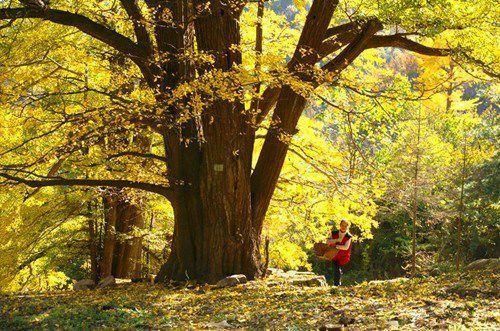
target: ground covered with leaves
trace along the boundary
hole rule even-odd
[[[251,282],[230,288],[217,289],[206,286],[186,286],[174,288],[162,285],[138,284],[121,284],[109,289],[81,291],[64,291],[40,294],[6,295],[0,297],[0,329],[62,328],[66,329],[115,328],[161,328],[176,327],[201,329],[242,328],[305,329],[333,328],[344,326],[348,329],[481,329],[500,329],[499,274],[488,272],[401,280],[369,282],[347,287],[297,287],[288,284],[285,279],[270,278]]]

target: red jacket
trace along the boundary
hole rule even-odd
[[[342,266],[346,264],[350,261],[350,255],[351,253],[352,241],[347,250],[339,250],[337,254],[333,259],[339,266]],[[347,232],[344,236],[341,242],[335,243],[341,245],[345,244],[348,240],[352,238],[352,236]],[[332,239],[338,239],[339,237],[339,230],[334,230],[331,235]]]

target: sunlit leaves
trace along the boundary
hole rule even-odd
[[[307,0],[295,0],[293,1],[296,7],[300,10],[305,10],[306,8]]]
[[[352,229],[359,241],[370,237],[372,226],[377,226],[373,218],[378,209],[373,200],[378,196],[376,185],[370,185],[368,180],[369,176],[359,175],[351,176],[348,166],[349,152],[343,149],[333,141],[329,141],[328,136],[322,123],[304,117],[299,124],[299,133],[290,141],[290,150],[264,226],[263,236],[268,236],[271,240],[270,249],[271,265],[284,268],[296,268],[300,266],[311,266],[306,257],[314,242],[324,240],[334,225],[344,218],[353,224]],[[371,190],[366,189],[371,186]]]

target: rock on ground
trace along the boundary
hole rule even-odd
[[[300,286],[319,287],[326,286],[328,285],[324,276],[315,276],[317,277],[307,278],[298,278],[290,280],[291,285]]]
[[[304,271],[290,270],[286,272],[284,276],[287,277],[293,277],[310,276],[315,276],[317,275],[313,272],[309,271]]]
[[[116,282],[115,278],[111,275],[100,280],[97,287],[100,288],[105,288],[116,284]]]
[[[84,279],[79,281],[78,281],[73,284],[73,288],[75,291],[82,290],[86,290],[95,288],[96,285],[94,281],[90,279]]]
[[[206,327],[210,329],[219,329],[234,328],[233,325],[232,325],[225,320],[224,321],[218,322],[213,322],[206,324]]]
[[[267,281],[267,286],[270,287],[281,285],[285,282],[292,285],[299,286],[315,287],[328,286],[326,281],[325,276],[315,274],[314,272],[308,271],[289,270],[285,272],[281,269],[269,268],[267,272],[271,274],[271,279]]]
[[[474,261],[466,266],[465,269],[466,271],[479,270],[487,270],[485,269],[496,271],[500,271],[500,258],[493,258],[489,259],[482,259]]]
[[[243,284],[247,282],[247,279],[245,275],[241,274],[235,274],[237,275],[232,275],[222,279],[216,284],[216,287],[220,288],[227,287],[235,286],[239,284]]]
[[[276,268],[271,268],[271,267],[267,269],[266,274],[267,275],[281,275],[285,273],[282,269]]]

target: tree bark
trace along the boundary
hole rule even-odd
[[[90,257],[91,271],[92,279],[96,282],[98,281],[100,272],[99,271],[99,251],[98,246],[97,227],[97,223],[95,219],[89,217],[88,222],[89,246]]]
[[[104,210],[105,233],[103,243],[103,249],[101,265],[101,279],[111,275],[118,278],[133,278],[140,277],[141,266],[142,240],[139,236],[125,239],[120,237],[128,237],[132,235],[134,227],[142,229],[144,225],[144,221],[142,209],[140,205],[131,201],[123,191],[106,192],[103,198]]]
[[[109,194],[105,194],[103,197],[104,219],[104,226],[103,249],[101,265],[100,269],[101,275],[100,277],[103,278],[112,275],[113,261],[116,238],[115,237],[115,231],[117,215],[117,201]]]
[[[244,106],[242,101],[232,101],[219,100],[208,106],[203,119],[193,119],[184,128],[180,137],[167,137],[169,149],[166,154],[175,156],[169,167],[173,177],[185,178],[188,185],[184,190],[178,190],[172,202],[175,218],[175,223],[171,253],[167,261],[157,276],[157,281],[192,279],[209,282],[214,282],[230,274],[242,273],[253,279],[260,274],[259,234],[252,226],[250,182],[251,162],[247,156],[252,154],[252,137],[253,130],[243,114]],[[196,37],[199,50],[213,55],[215,68],[228,72],[236,65],[241,64],[241,54],[231,46],[240,44],[239,22],[233,8],[216,1],[211,4],[209,13],[200,16],[195,22]],[[179,143],[180,138],[185,137],[201,137],[187,144]],[[201,69],[200,76],[205,73]]]
[[[142,241],[141,237],[132,237],[132,238],[117,240],[115,246],[113,262],[113,276],[120,278],[135,278],[140,277],[141,263]],[[142,229],[144,225],[144,220],[141,207],[137,204],[127,200],[127,196],[121,196],[121,201],[118,201],[117,207],[117,225],[116,229],[118,235],[128,236],[132,235],[134,227]]]
[[[420,151],[421,129],[421,118],[420,109],[418,109],[417,128],[417,132],[415,150],[415,158],[413,178],[413,190],[412,213],[412,270],[411,274],[412,278],[416,276],[416,237],[418,214],[418,204],[419,170],[420,160],[421,156]]]

